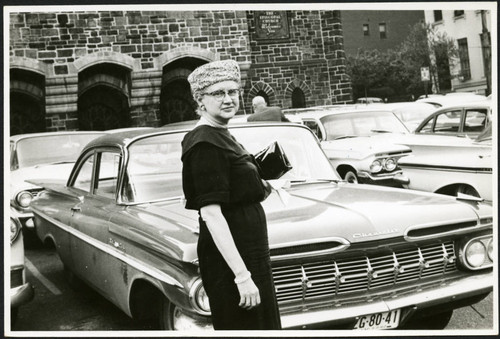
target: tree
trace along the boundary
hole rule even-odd
[[[399,49],[403,58],[407,64],[406,66],[409,72],[414,75],[412,82],[408,90],[413,92],[419,87],[423,87],[420,78],[420,67],[429,67],[431,81],[436,92],[440,92],[441,85],[447,89],[451,88],[451,82],[450,68],[456,64],[458,56],[458,50],[454,40],[450,38],[445,33],[437,32],[430,23],[423,24],[419,23],[414,25],[410,33],[401,45]]]
[[[353,93],[355,98],[367,96],[391,97],[395,100],[408,100],[411,95],[417,97],[423,93],[424,89],[421,79],[420,71],[421,67],[429,67],[432,83],[437,91],[451,88],[450,66],[454,64],[458,55],[458,51],[454,41],[444,34],[436,32],[430,24],[420,24],[413,25],[411,32],[401,45],[394,49],[382,53],[376,50],[368,51],[361,49],[355,57],[347,57],[347,72],[351,78]]]

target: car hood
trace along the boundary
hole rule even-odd
[[[392,143],[391,140],[380,139],[376,139],[369,137],[354,137],[352,138],[348,138],[321,142],[322,148],[329,157],[334,157],[338,155],[340,157],[361,159],[371,155],[381,153],[381,154],[405,152],[411,152],[411,149],[405,145]]]
[[[68,178],[73,167],[74,163],[63,163],[65,164],[46,165],[42,165],[30,167],[25,167],[20,169],[14,170],[10,172],[10,192],[11,196],[22,190],[39,188],[40,187],[25,181],[28,180],[34,180],[41,181],[38,179],[51,179]]]
[[[491,217],[491,206],[469,202],[461,202],[452,197],[428,193],[378,186],[349,184],[345,183],[323,183],[321,184],[304,184],[280,194],[273,192],[262,204],[266,213],[270,247],[280,247],[286,244],[313,242],[322,239],[337,237],[352,243],[377,240],[403,236],[409,227],[431,225],[448,225],[456,222],[477,221],[479,215]],[[158,203],[147,207],[149,212],[158,214],[158,217],[177,221],[178,228],[184,228],[195,234],[198,226],[198,216],[197,212],[184,209],[184,204]]]

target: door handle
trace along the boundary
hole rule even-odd
[[[73,216],[75,212],[79,212],[81,211],[81,207],[79,206],[74,206],[72,207],[71,208],[71,215]]]

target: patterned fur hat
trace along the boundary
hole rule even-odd
[[[233,60],[223,60],[219,61],[214,61],[203,65],[195,69],[188,77],[188,82],[190,83],[192,94],[194,95],[201,92],[206,88],[216,83],[224,81],[234,81],[240,84],[241,82],[241,78],[239,66],[237,62]]]

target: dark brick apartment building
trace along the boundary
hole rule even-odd
[[[270,104],[288,108],[350,102],[351,98],[350,82],[345,73],[345,57],[340,12],[319,10],[275,11],[234,11],[228,10],[206,11],[139,11],[135,10],[111,11],[71,11],[64,8],[57,12],[15,12],[14,6],[9,11],[10,55],[10,112],[11,134],[46,131],[69,130],[101,130],[134,126],[157,126],[195,118],[194,105],[186,78],[194,68],[209,61],[229,58],[237,61],[241,67],[244,90],[240,113],[251,113],[251,98],[262,94]]]

